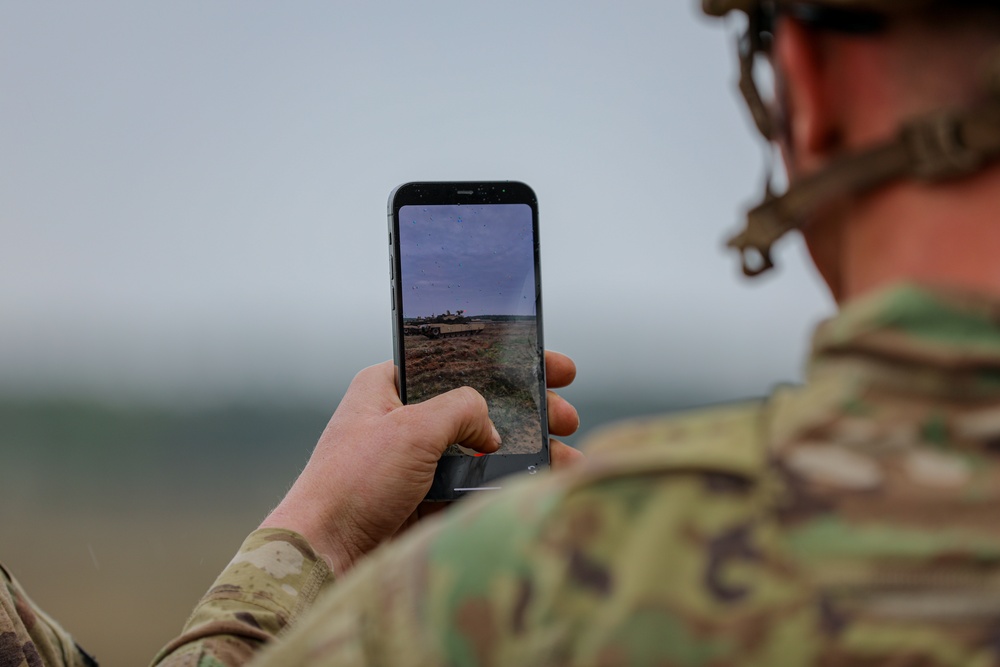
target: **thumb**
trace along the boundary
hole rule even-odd
[[[439,456],[452,444],[459,444],[483,453],[495,452],[501,444],[501,438],[489,417],[487,404],[482,395],[470,387],[460,387],[416,404],[409,404],[397,410],[394,414],[402,413],[406,422],[404,426],[410,433],[421,434],[421,444]]]

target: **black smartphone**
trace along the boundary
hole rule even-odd
[[[533,474],[549,464],[537,203],[533,189],[520,182],[414,182],[399,186],[390,194],[388,206],[394,349],[399,394],[403,403],[414,404],[460,386],[472,386],[484,396],[503,444],[497,453],[483,456],[453,444],[441,459],[428,500],[452,500],[468,494],[502,488],[505,476],[517,472]]]

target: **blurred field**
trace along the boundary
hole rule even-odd
[[[0,403],[0,537],[0,559],[13,570],[35,600],[73,633],[80,643],[107,667],[146,665],[158,648],[176,635],[194,604],[233,555],[246,534],[253,529],[283,493],[306,460],[329,415],[325,410],[259,406],[220,408],[195,412],[150,408],[116,408],[82,402],[8,402]],[[653,410],[653,405],[576,402],[584,418],[584,430],[624,415]]]

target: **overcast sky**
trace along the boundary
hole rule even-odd
[[[531,207],[526,204],[404,206],[399,211],[399,225],[403,316],[408,318],[429,316],[462,309],[467,316],[490,315],[535,315],[534,246]]]
[[[547,346],[572,354],[580,367],[577,391],[655,393],[676,384],[733,398],[762,392],[777,382],[799,379],[809,330],[833,308],[796,239],[777,247],[778,272],[751,285],[722,245],[763,185],[763,152],[737,96],[733,26],[698,16],[695,0],[559,0],[488,3],[434,0],[374,2],[215,0],[49,2],[0,3],[0,392],[33,395],[90,393],[113,400],[177,400],[188,403],[258,397],[333,403],[357,369],[392,356],[385,198],[400,183],[415,180],[521,180],[538,193]]]

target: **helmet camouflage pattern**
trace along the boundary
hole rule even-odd
[[[867,192],[894,181],[907,178],[936,181],[965,176],[1000,158],[1000,55],[988,62],[982,101],[966,108],[944,110],[904,122],[894,139],[836,159],[826,168],[792,183],[783,195],[775,195],[768,184],[762,203],[748,212],[746,228],[729,240],[728,245],[741,253],[744,274],[755,277],[773,267],[770,247],[787,232],[803,227],[817,208],[837,198]],[[803,21],[806,25],[861,35],[882,33],[894,15],[910,13],[933,5],[942,10],[974,6],[1000,10],[1000,3],[981,0],[797,0],[702,0],[702,10],[710,16],[723,16],[735,10],[748,15],[747,29],[739,41],[740,89],[760,132],[769,140],[776,138],[772,114],[753,79],[755,58],[763,52],[776,15],[782,13]]]

